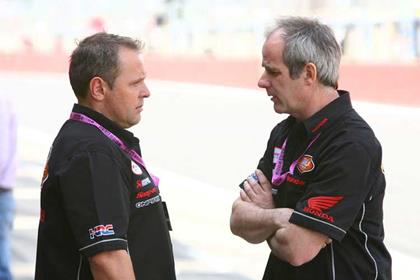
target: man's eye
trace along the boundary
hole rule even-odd
[[[273,76],[279,73],[270,69],[267,69],[266,67],[265,71],[270,75],[274,75]]]

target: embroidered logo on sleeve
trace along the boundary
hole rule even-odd
[[[300,173],[304,173],[312,171],[315,167],[315,165],[313,161],[313,157],[310,155],[305,154],[300,158],[298,162],[297,167]]]
[[[303,211],[311,214],[320,218],[327,220],[332,223],[334,222],[334,218],[328,214],[324,213],[324,211],[330,209],[343,199],[343,196],[318,196],[316,197],[308,198],[307,205],[303,210]]]
[[[90,239],[94,239],[96,237],[105,236],[114,235],[113,225],[111,224],[107,224],[109,225],[100,225],[96,226],[93,228],[89,229]]]

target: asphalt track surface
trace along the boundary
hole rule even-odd
[[[254,169],[265,148],[266,142],[273,126],[285,117],[274,113],[271,102],[264,92],[255,90],[157,81],[149,81],[152,97],[146,101],[141,123],[131,130],[140,138],[144,157],[149,168],[160,177],[163,197],[167,201],[174,229],[173,234],[178,279],[183,280],[261,279],[269,249],[264,244],[251,245],[231,234],[229,228],[230,205],[238,194],[237,184]],[[39,204],[39,184],[49,147],[62,123],[68,118],[74,98],[65,74],[28,74],[4,72],[0,76],[1,92],[12,96],[18,111],[19,123],[19,162],[17,187],[15,193],[18,208],[13,235],[13,270],[17,280],[33,279]],[[386,242],[393,256],[394,270],[394,279],[418,279],[420,275],[420,218],[418,214],[420,177],[417,172],[420,155],[420,110],[416,107],[410,108],[370,103],[354,102],[354,107],[365,118],[375,131],[383,146],[385,172],[387,180],[387,191],[385,201],[385,220]]]

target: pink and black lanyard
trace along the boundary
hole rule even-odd
[[[136,162],[142,166],[147,170],[144,162],[141,156],[133,149],[127,147],[122,140],[121,141],[118,137],[108,130],[92,119],[83,114],[79,113],[72,112],[69,119],[73,120],[88,124],[94,126],[100,130],[104,135],[120,147],[123,151],[127,153],[132,160]],[[158,177],[153,175],[149,172],[150,175],[156,187],[159,183],[159,179]]]
[[[319,133],[318,135],[314,137],[305,149],[301,156],[300,156],[294,161],[292,163],[289,168],[289,171],[282,173],[283,166],[284,162],[284,156],[287,143],[288,139],[288,136],[285,140],[282,145],[281,149],[275,148],[274,153],[274,157],[275,165],[272,174],[272,184],[276,187],[280,186],[286,179],[288,175],[289,174],[293,175],[295,167],[306,152],[318,138],[320,135]],[[273,194],[277,194],[277,189],[273,189]]]

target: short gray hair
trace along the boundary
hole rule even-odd
[[[280,36],[284,39],[283,61],[288,68],[291,79],[296,79],[301,73],[304,66],[308,63],[316,64],[318,81],[323,85],[337,88],[337,84],[339,73],[339,69],[341,57],[341,49],[334,36],[332,29],[326,25],[322,24],[317,20],[313,19],[298,17],[286,17],[278,20],[275,27],[267,33],[267,38],[274,32],[280,30],[283,34]]]

